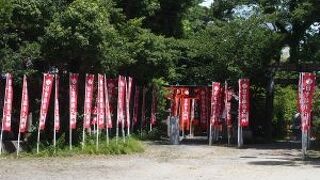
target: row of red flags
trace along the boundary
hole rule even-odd
[[[220,121],[221,116],[222,117],[223,113],[225,113],[225,117],[227,126],[230,127],[232,126],[231,105],[231,100],[234,93],[232,89],[228,88],[228,86],[226,83],[224,89],[220,82],[214,82],[212,83],[211,106],[211,113],[210,120],[212,125],[215,126],[219,125]],[[241,127],[245,127],[249,126],[250,99],[250,80],[248,79],[239,79],[238,84],[239,85],[238,90],[239,90],[238,95],[239,99],[238,112],[238,122]]]
[[[195,125],[199,124],[195,121],[194,116],[195,106],[192,102],[196,99],[199,103],[200,114],[199,121],[201,129],[207,129],[209,119],[210,125],[217,126],[221,124],[221,118],[224,114],[226,121],[227,126],[232,127],[231,105],[231,101],[234,91],[227,84],[223,87],[221,83],[217,82],[213,82],[210,90],[208,87],[197,87],[193,88],[193,93],[191,96],[190,91],[192,89],[185,87],[171,87],[171,93],[169,97],[168,97],[171,101],[171,115],[176,116],[180,115],[180,125],[181,129],[189,130],[190,121]],[[250,83],[249,79],[240,79],[238,83],[239,85],[239,100],[238,119],[241,127],[247,127],[249,124],[250,98]]]
[[[89,129],[94,122],[101,128],[113,128],[112,116],[117,110],[117,118],[116,122],[122,126],[130,127],[131,120],[130,107],[131,97],[133,86],[133,80],[131,77],[119,76],[118,79],[107,79],[106,75],[98,74],[97,81],[97,92],[96,103],[94,107],[93,106],[95,91],[94,87],[95,81],[95,74],[86,74],[85,81],[84,113],[83,128]],[[39,129],[41,130],[45,129],[45,126],[48,112],[52,90],[54,87],[54,127],[55,131],[60,131],[59,88],[59,76],[53,74],[45,73],[43,76],[43,80],[39,122]],[[75,73],[69,73],[69,125],[72,130],[76,128],[78,113],[78,96],[79,74]],[[10,73],[6,73],[6,81],[4,101],[2,126],[2,130],[7,131],[11,131],[12,106],[13,98],[13,77]],[[27,76],[23,76],[23,81],[20,117],[19,130],[22,133],[26,131],[29,111],[29,102]],[[135,86],[133,101],[132,123],[136,124],[138,123],[140,87]],[[156,122],[156,90],[153,88],[152,95],[151,114],[150,123],[154,125]],[[141,108],[142,112],[141,123],[145,123],[145,102],[147,89],[144,86],[142,96],[143,99]],[[96,118],[92,118],[92,114],[96,114]],[[114,108],[115,100],[117,109]]]

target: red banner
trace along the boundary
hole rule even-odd
[[[108,93],[109,96],[110,110],[111,115],[114,115],[116,110],[115,108],[117,105],[117,90],[118,78],[114,78],[116,79],[107,79]]]
[[[121,76],[119,76],[118,81],[118,93],[117,110],[117,121],[118,125],[120,122],[122,126],[124,126],[125,116],[124,112],[125,108],[125,98],[126,82],[125,77]]]
[[[2,130],[5,131],[11,131],[11,122],[12,116],[11,114],[12,110],[13,92],[13,79],[12,74],[8,73],[6,75],[6,80],[5,95],[4,100],[3,113],[2,126]]]
[[[106,128],[112,128],[112,124],[111,113],[110,108],[109,95],[107,82],[106,75],[104,77],[104,82],[105,82],[104,86],[105,92],[105,110],[106,124]]]
[[[173,111],[173,116],[178,116],[179,112],[180,100],[181,99],[177,96],[180,95],[180,91],[181,92],[178,88],[174,90],[174,97],[172,106],[174,107],[172,107]]]
[[[221,87],[220,83],[216,82],[213,82],[212,85],[211,105],[211,114],[210,121],[211,119],[211,124],[215,126],[218,125],[219,125],[220,115],[221,95]]]
[[[180,128],[185,130],[189,130],[190,114],[190,99],[188,98],[181,98],[181,113],[180,124]]]
[[[230,89],[228,89],[227,83],[225,86],[225,107],[226,119],[227,127],[230,127],[228,128],[232,127],[232,122],[231,107],[231,102],[233,94],[233,91]]]
[[[127,81],[128,80],[126,88],[126,124],[128,128],[130,125],[130,106],[132,87],[132,79],[131,77],[128,77]]]
[[[94,125],[96,125],[97,121],[97,106],[98,98],[95,98],[94,106],[92,111],[92,115],[93,115],[91,124]]]
[[[100,74],[98,74],[98,90],[97,109],[97,113],[98,127],[101,129],[105,128],[105,123],[104,118],[105,114],[104,95],[104,76]]]
[[[59,131],[60,129],[60,118],[59,101],[59,76],[57,75],[55,75],[55,92],[54,109],[54,126],[56,131]]]
[[[74,129],[76,128],[77,114],[77,108],[78,90],[78,80],[79,74],[75,73],[70,73],[69,76],[69,91],[70,105],[69,109],[70,115],[70,121],[69,123],[70,129]]]
[[[139,98],[140,94],[139,87],[137,86],[135,86],[134,102],[133,111],[133,120],[132,120],[134,125],[136,125],[136,124],[138,121],[139,105]]]
[[[156,122],[156,112],[157,98],[155,86],[152,91],[152,96],[151,111],[150,124],[154,125]]]
[[[242,128],[243,127],[247,127],[249,124],[249,120],[250,102],[250,83],[249,79],[240,79],[239,82],[239,122]]]
[[[84,106],[84,122],[83,127],[87,129],[91,128],[90,119],[91,121],[91,115],[93,95],[94,87],[94,75],[92,74],[86,74],[85,81],[85,89]]]
[[[301,125],[302,131],[304,131],[305,132],[311,128],[311,120],[312,104],[312,100],[315,89],[316,83],[316,78],[315,74],[311,73],[302,73],[301,72],[299,82],[300,80],[300,85],[299,90],[300,90],[299,94],[299,98],[300,102],[299,103],[300,107],[301,121]]]
[[[191,108],[190,112],[191,110],[190,115],[190,123],[191,121],[194,126],[198,125],[197,124],[197,122],[195,120],[195,99],[191,99]]]
[[[200,95],[200,125],[202,128],[206,128],[207,127],[208,117],[208,113],[207,96],[207,88],[200,88],[199,87],[198,92]]]
[[[23,133],[26,131],[27,127],[28,118],[29,110],[29,104],[28,89],[27,78],[24,74],[23,81],[22,91],[21,102],[20,119],[19,130],[22,134]]]
[[[41,101],[40,113],[40,117],[39,126],[40,130],[43,130],[45,127],[46,118],[50,101],[51,94],[53,82],[54,82],[54,75],[45,73],[43,76],[42,96]]]

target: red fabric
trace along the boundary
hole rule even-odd
[[[107,79],[108,93],[109,96],[110,110],[111,115],[114,115],[116,111],[117,101],[117,92],[118,78],[113,78],[115,79]]]
[[[208,123],[208,103],[207,88],[201,88],[199,94],[200,92],[200,125],[202,128],[203,129],[207,129]]]
[[[190,116],[190,99],[188,98],[181,98],[181,105],[180,122],[180,128],[183,130],[189,130]]]
[[[301,73],[300,78],[300,85],[299,90],[300,88],[299,98],[300,102],[299,103],[300,107],[299,108],[301,116],[301,119],[302,131],[305,131],[304,132],[310,129],[311,127],[311,120],[312,104],[312,100],[315,89],[316,83],[316,78],[315,74],[311,73]]]
[[[228,89],[228,88],[227,84],[225,88],[226,93],[224,94],[226,94],[225,99],[225,104],[226,118],[226,122],[228,127],[232,127],[232,122],[231,107],[231,101],[232,99],[233,91],[232,89]]]
[[[59,76],[57,75],[55,75],[55,90],[54,107],[54,126],[56,131],[59,131],[60,129],[60,120],[59,103]]]
[[[69,76],[69,91],[70,105],[69,109],[70,115],[70,124],[69,124],[71,129],[75,129],[76,128],[77,114],[77,109],[78,101],[77,103],[78,95],[78,80],[79,74],[77,73],[70,73]]]
[[[109,92],[107,82],[106,76],[104,76],[104,81],[105,85],[104,83],[105,97],[105,110],[106,124],[106,128],[112,128],[112,123],[111,114],[110,107],[109,96]]]
[[[99,74],[98,75],[98,91],[97,112],[97,117],[98,127],[101,129],[105,128],[105,120],[104,122],[105,110],[104,112],[105,108],[104,101],[105,101],[104,96],[104,79],[103,75]]]
[[[41,100],[40,114],[40,118],[39,126],[40,130],[43,130],[45,127],[45,123],[48,109],[49,105],[52,88],[53,83],[54,79],[53,80],[54,76],[51,74],[47,74],[46,72],[43,76],[42,97]]]
[[[28,116],[29,110],[29,102],[28,91],[27,78],[24,74],[23,80],[22,93],[21,103],[20,118],[19,130],[22,134],[23,133],[26,131],[27,127]]]
[[[249,120],[250,102],[250,83],[249,79],[240,79],[239,82],[239,119],[241,127],[247,127],[249,124]]]
[[[120,122],[122,126],[124,126],[125,118],[125,100],[126,82],[125,77],[121,76],[119,76],[118,81],[118,93],[117,110],[117,121],[118,125]]]
[[[221,104],[221,87],[220,83],[216,82],[213,82],[212,85],[211,103],[211,114],[210,121],[211,119],[211,124],[215,126],[219,125],[220,118]]]
[[[91,117],[92,111],[91,113],[92,108],[92,104],[94,88],[94,77],[96,77],[92,74],[86,74],[85,81],[85,91],[84,108],[84,122],[83,127],[87,129],[91,128],[91,123],[90,125]]]

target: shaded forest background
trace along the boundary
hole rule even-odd
[[[271,82],[272,78],[293,79],[298,79],[298,72],[282,72],[272,67],[277,64],[288,63],[297,65],[306,64],[317,64],[320,59],[320,38],[319,34],[320,10],[320,2],[316,0],[215,0],[210,7],[199,6],[202,0],[41,0],[0,0],[0,71],[2,75],[0,87],[4,87],[4,73],[9,72],[13,73],[15,78],[15,94],[14,113],[18,118],[22,75],[27,74],[30,79],[31,107],[37,117],[39,107],[42,73],[58,69],[66,86],[61,88],[62,99],[67,102],[67,72],[90,73],[105,73],[110,77],[115,77],[119,74],[129,75],[135,78],[138,84],[152,85],[177,84],[192,85],[196,84],[207,85],[212,81],[219,81],[224,82],[226,80],[236,88],[237,79],[243,77],[250,78],[252,83],[251,114],[251,122],[250,127],[255,135],[268,139],[272,137],[283,137],[292,122],[292,118],[296,111],[296,84],[288,85],[276,84],[276,92],[270,91]],[[317,116],[320,112],[318,106],[314,106],[314,130],[319,132],[320,120]],[[270,105],[275,107],[274,112],[269,110]],[[319,104],[319,99],[315,98],[315,105]],[[164,110],[165,106],[159,106],[160,110]]]

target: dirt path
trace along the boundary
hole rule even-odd
[[[8,180],[23,179],[74,179],[78,180],[93,179],[109,179],[116,180],[135,179],[139,180],[162,179],[191,179],[207,179],[209,180],[224,179],[228,180],[233,179],[273,179],[292,179],[319,179],[320,175],[320,161],[310,161],[304,162],[300,161],[300,151],[296,149],[278,149],[277,147],[273,149],[269,149],[265,146],[255,146],[255,148],[240,149],[216,146],[210,147],[206,145],[183,145],[175,146],[150,144],[146,146],[146,152],[142,154],[119,156],[88,156],[61,158],[23,159],[0,159],[0,179]]]

